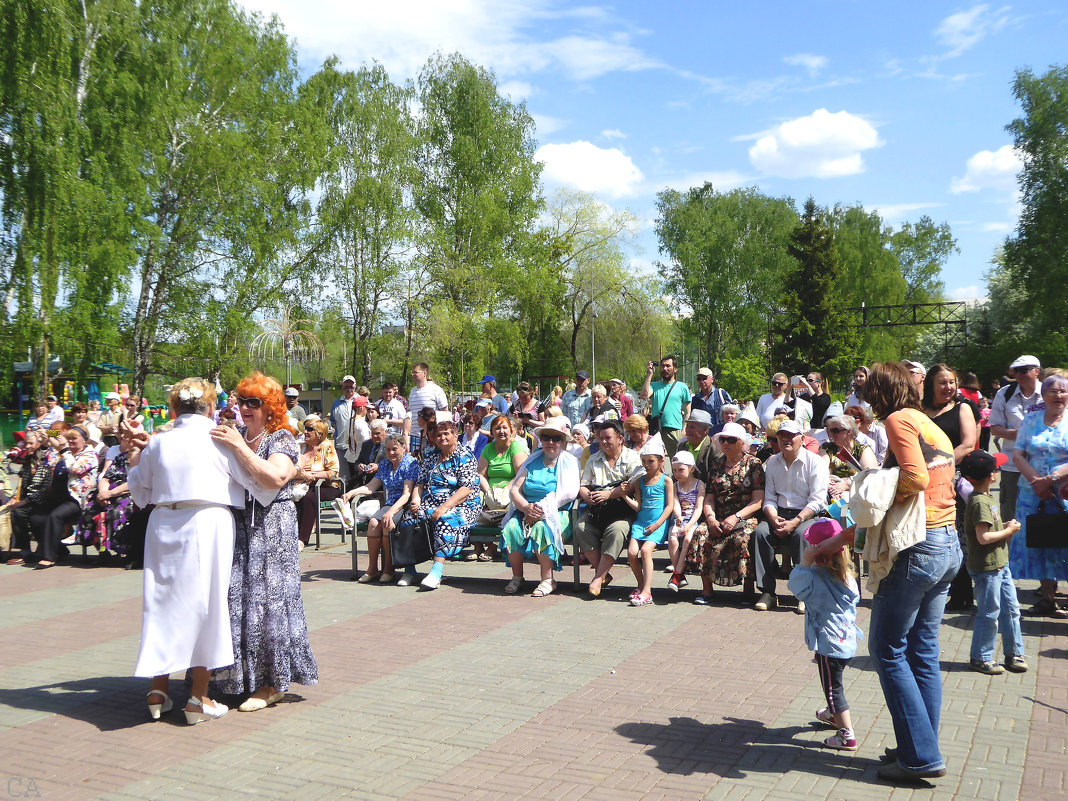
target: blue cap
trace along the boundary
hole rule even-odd
[[[496,383],[496,379],[495,376],[486,374],[476,384],[481,385],[487,382],[492,382]]]

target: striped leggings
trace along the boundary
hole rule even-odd
[[[845,697],[842,679],[844,670],[851,660],[825,656],[816,652],[815,659],[820,679],[830,714],[838,714],[850,709]]]

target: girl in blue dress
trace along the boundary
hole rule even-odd
[[[651,592],[653,573],[652,555],[657,547],[665,542],[668,530],[668,522],[675,504],[674,482],[664,472],[663,467],[666,454],[661,440],[657,438],[649,440],[639,453],[645,472],[631,480],[627,490],[626,502],[639,513],[631,528],[631,536],[628,547],[628,560],[639,587],[631,594],[630,603],[634,606],[641,606],[652,603]]]

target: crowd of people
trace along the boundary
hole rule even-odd
[[[1068,374],[1025,354],[1011,364],[1012,379],[986,399],[972,374],[961,375],[945,364],[889,363],[857,368],[845,403],[832,399],[820,372],[772,375],[767,392],[749,401],[730,397],[709,369],[698,370],[696,392],[679,380],[674,357],[651,363],[636,395],[619,379],[592,385],[585,370],[543,396],[525,380],[506,398],[492,375],[482,376],[480,397],[453,407],[425,364],[415,364],[407,400],[388,382],[377,400],[350,375],[342,380],[342,394],[323,417],[303,410],[297,392],[257,373],[244,380],[217,411],[213,386],[190,378],[170,389],[171,421],[150,433],[138,417],[139,398],[107,398],[107,413],[74,405],[70,421],[45,403],[24,437],[19,491],[3,508],[11,514],[18,553],[8,560],[47,569],[65,557],[66,543],[89,542],[145,568],[144,634],[136,674],[154,678],[147,703],[154,718],[170,707],[166,676],[191,667],[194,693],[184,713],[191,724],[226,713],[218,697],[244,696],[240,709],[259,709],[277,702],[291,683],[313,683],[317,677],[300,599],[299,551],[307,544],[321,501],[333,499],[344,517],[366,520],[369,567],[359,582],[438,588],[450,559],[505,560],[512,572],[504,593],[524,591],[526,562],[537,563],[536,599],[556,591],[554,575],[569,557],[589,565],[588,595],[602,597],[624,553],[635,580],[630,606],[653,603],[654,552],[667,549],[666,589],[677,594],[699,575],[694,604],[710,605],[718,588],[738,586],[758,613],[779,605],[778,579],[788,572],[793,609],[806,617],[806,640],[814,651],[828,702],[816,717],[835,730],[828,747],[856,749],[841,676],[856,648],[857,554],[863,553],[873,596],[868,645],[894,721],[897,748],[889,751],[879,775],[903,783],[945,772],[937,740],[941,694],[938,635],[944,609],[977,607],[970,667],[985,674],[1027,670],[1014,578],[1040,581],[1032,614],[1068,618],[1056,599],[1057,582],[1068,578],[1068,547],[1028,547],[1028,521],[1068,509]],[[474,525],[500,528],[496,544],[467,551]],[[423,557],[397,558],[401,534],[427,540]],[[1003,638],[1004,668],[994,659],[998,629]],[[994,503],[990,486],[1000,468],[999,501]]]

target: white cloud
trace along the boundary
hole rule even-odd
[[[883,219],[887,221],[900,221],[905,219],[906,215],[912,212],[924,209],[941,207],[947,204],[939,202],[915,202],[913,203],[885,204],[875,204],[870,207],[878,212]]]
[[[980,229],[982,232],[995,233],[1002,233],[1007,234],[1012,232],[1016,226],[1014,222],[989,222],[981,224]]]
[[[818,109],[810,115],[785,122],[769,132],[762,133],[749,151],[750,160],[754,167],[766,174],[789,178],[809,177],[828,178],[856,174],[865,171],[862,152],[882,145],[876,128],[863,118],[845,111],[831,113],[824,109]]]
[[[983,150],[970,157],[966,164],[966,174],[961,178],[954,178],[951,184],[950,191],[955,194],[991,189],[1011,192],[1016,189],[1016,178],[1022,167],[1022,161],[1012,145],[1005,145],[995,151]]]
[[[511,99],[515,103],[529,98],[535,91],[534,87],[530,83],[522,81],[507,81],[500,84],[498,88],[500,94]]]
[[[618,129],[606,129],[601,131],[601,137],[605,139],[627,139],[627,134]]]
[[[986,288],[978,285],[970,285],[960,287],[950,290],[948,294],[950,299],[959,301],[974,300],[986,300]]]
[[[810,75],[814,76],[823,69],[827,65],[828,61],[827,57],[808,53],[799,53],[782,58],[783,62],[791,65],[804,67]]]
[[[937,40],[950,49],[945,57],[956,57],[979,42],[988,35],[998,32],[1010,21],[1009,13],[1010,7],[1006,6],[993,10],[986,4],[978,4],[965,11],[958,12],[943,19],[934,33]]]
[[[548,136],[564,128],[569,124],[569,120],[561,118],[531,112],[531,116],[535,123],[538,134],[542,136]]]
[[[408,0],[402,3],[343,2],[334,0],[242,0],[246,9],[280,17],[289,35],[296,37],[303,58],[318,62],[335,53],[349,69],[376,60],[384,65],[394,79],[414,78],[429,56],[436,52],[459,52],[475,63],[488,66],[500,76],[511,77],[552,68],[562,69],[574,80],[589,80],[613,71],[631,71],[663,66],[631,44],[630,33],[618,31],[618,21],[594,8],[559,12],[550,0],[469,0],[443,3],[438,0]],[[579,33],[537,41],[533,32],[545,18],[567,16],[580,26]]]
[[[728,191],[752,182],[753,178],[737,171],[729,170],[725,171],[702,171],[687,173],[682,175],[655,180],[651,180],[649,184],[656,184],[652,191],[658,191],[664,187],[683,192],[696,187],[702,187],[706,182],[711,183],[717,191]]]
[[[566,144],[548,144],[541,146],[535,154],[535,158],[544,163],[543,177],[548,183],[571,186],[581,191],[602,194],[615,198],[635,195],[644,178],[642,173],[629,157],[617,148],[601,148],[589,142],[581,140]]]

